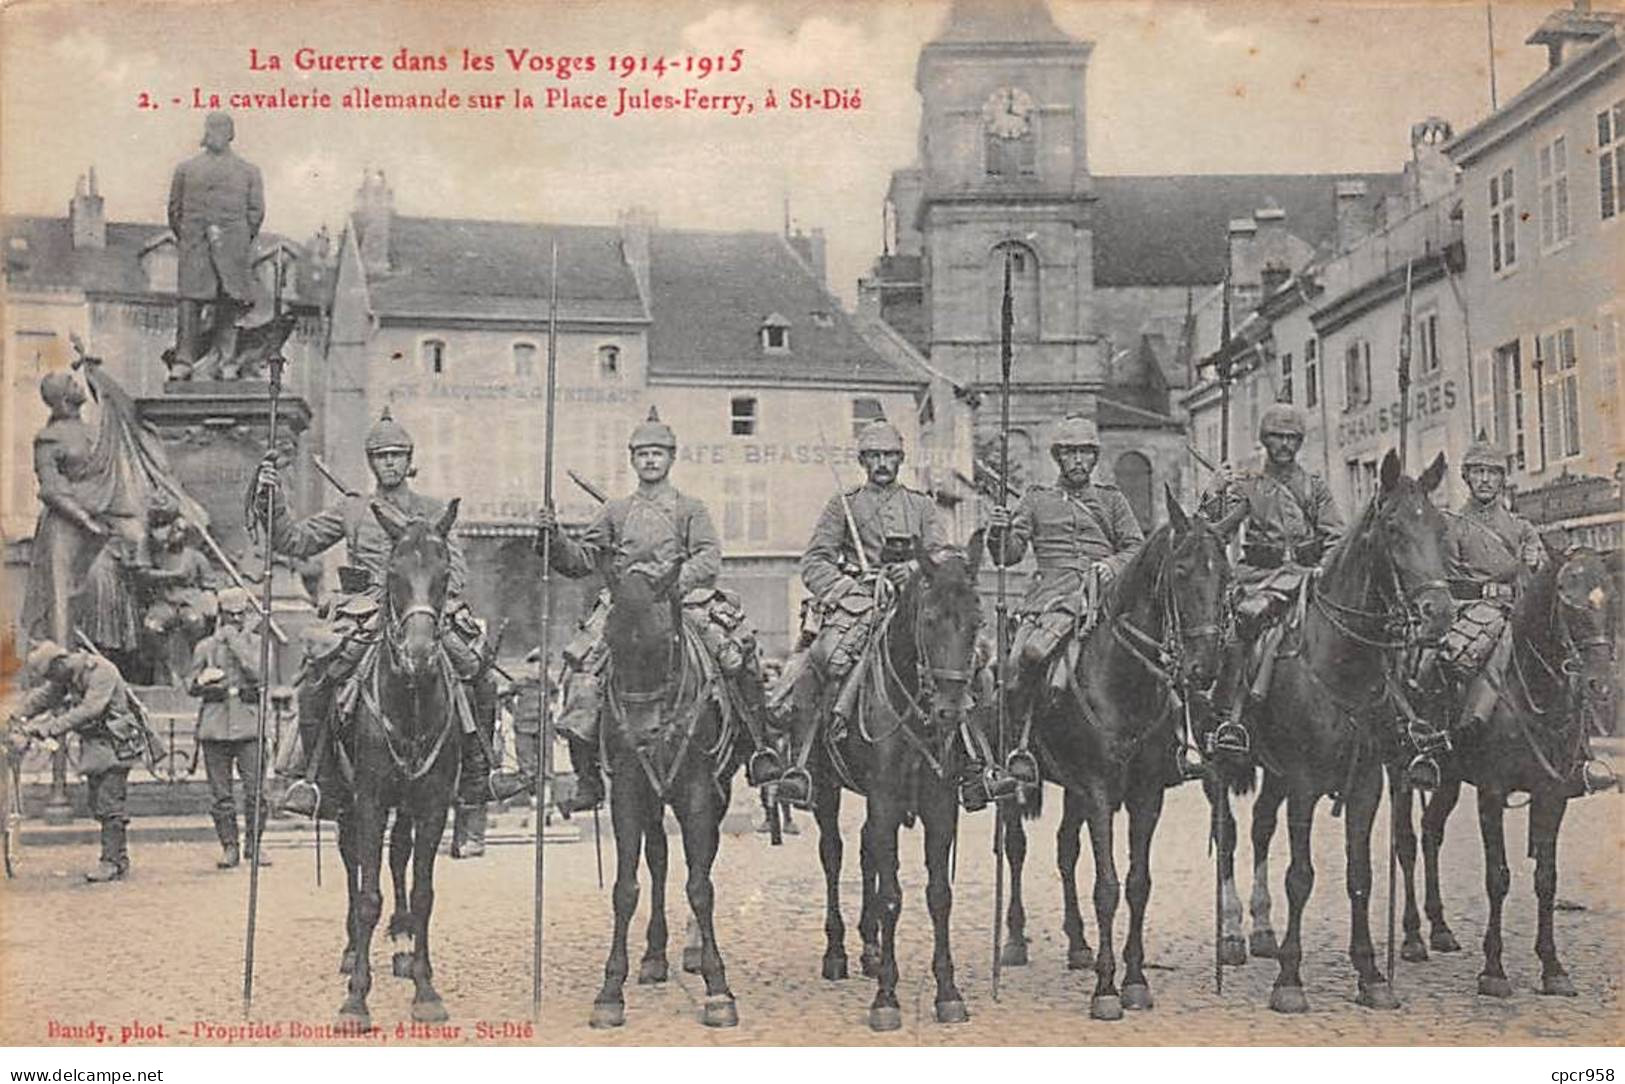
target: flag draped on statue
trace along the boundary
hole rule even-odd
[[[82,503],[94,514],[144,516],[146,508],[160,496],[175,506],[182,517],[201,530],[209,526],[208,512],[185,491],[173,472],[159,437],[138,418],[134,401],[114,378],[105,372],[97,359],[85,359],[80,371],[91,394],[100,407],[100,424],[97,441],[80,485]]]

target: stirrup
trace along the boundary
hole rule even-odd
[[[748,786],[756,788],[781,779],[786,773],[781,759],[777,751],[767,746],[754,751],[748,759],[746,767],[746,778]]]
[[[777,783],[777,796],[780,801],[793,807],[808,810],[813,809],[812,796],[812,782],[809,771],[798,765],[792,765],[783,772]]]
[[[1004,771],[1016,780],[1021,787],[1035,787],[1041,785],[1041,773],[1035,757],[1027,748],[1019,748],[1012,751],[1005,760]]]
[[[488,773],[487,790],[491,800],[500,802],[530,792],[535,782],[523,772],[515,772],[496,769]]]
[[[1407,765],[1405,772],[1406,780],[1414,789],[1425,790],[1435,790],[1440,784],[1442,775],[1437,761],[1427,752],[1422,752],[1415,755]]]
[[[1236,720],[1224,720],[1219,723],[1208,737],[1208,755],[1225,755],[1237,757],[1247,757],[1251,755],[1250,740],[1250,732]]]
[[[1002,801],[1015,797],[1022,787],[1022,781],[1000,766],[990,764],[982,772],[983,785],[991,800]]]
[[[281,804],[281,810],[288,813],[315,818],[320,807],[321,792],[319,784],[311,780],[298,779],[288,787]]]
[[[974,813],[987,807],[991,800],[985,770],[973,766],[972,770],[968,770],[960,781],[958,791],[959,802],[966,812]]]
[[[1621,781],[1617,772],[1608,761],[1597,757],[1591,757],[1582,762],[1581,773],[1586,795],[1609,790],[1622,789]]]

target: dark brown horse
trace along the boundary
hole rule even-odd
[[[437,1022],[449,1018],[443,1002],[433,985],[428,933],[434,900],[434,866],[459,768],[461,733],[458,683],[440,643],[451,565],[448,537],[460,503],[453,499],[438,520],[407,519],[390,505],[374,501],[371,510],[393,541],[384,584],[382,637],[360,664],[360,702],[346,748],[354,779],[354,796],[339,818],[339,847],[346,869],[348,893],[347,944],[341,969],[349,971],[348,995],[339,1012],[340,1026],[359,1031],[371,1027],[366,1000],[371,988],[370,946],[382,910],[381,863],[386,821],[393,808],[397,819],[396,839],[411,844],[413,875],[407,911],[392,922],[392,933],[407,933],[413,942],[409,966],[396,965],[397,973],[407,970],[415,985],[412,1015],[416,1021]]]
[[[664,898],[667,852],[663,815],[669,804],[681,827],[688,872],[687,896],[700,936],[698,968],[707,986],[701,1018],[705,1026],[730,1027],[738,1023],[737,1006],[729,989],[714,930],[714,889],[711,878],[736,760],[737,729],[715,668],[705,660],[703,643],[684,623],[680,598],[675,590],[680,564],[656,578],[635,570],[611,581],[611,602],[605,633],[609,649],[603,732],[606,765],[611,776],[610,810],[616,845],[616,877],[613,890],[614,930],[602,986],[593,1003],[591,1025],[616,1028],[625,1022],[624,984],[628,973],[628,930],[639,899],[638,866],[640,852],[647,851],[652,894],[648,944],[639,975],[640,983],[665,981],[668,970]]]
[[[1485,724],[1457,737],[1455,754],[1444,762],[1445,780],[1423,807],[1422,839],[1431,948],[1446,952],[1460,949],[1443,915],[1438,860],[1444,825],[1466,780],[1477,788],[1490,911],[1484,942],[1485,966],[1479,978],[1479,993],[1507,998],[1513,991],[1502,967],[1501,911],[1510,883],[1501,821],[1508,794],[1520,791],[1530,794],[1529,852],[1534,861],[1538,916],[1536,951],[1542,965],[1542,993],[1573,996],[1576,989],[1558,960],[1552,923],[1557,877],[1555,845],[1568,800],[1584,792],[1583,770],[1589,729],[1611,730],[1615,707],[1616,666],[1613,613],[1618,604],[1618,579],[1597,551],[1582,548],[1554,556],[1528,581],[1511,615],[1512,656],[1496,710]],[[1414,886],[1415,842],[1411,791],[1402,785],[1392,792],[1398,808],[1398,847],[1405,878],[1403,958],[1410,961],[1427,960],[1428,948],[1422,941]]]
[[[917,814],[924,826],[928,880],[926,899],[934,930],[935,1016],[941,1024],[968,1021],[968,1011],[956,983],[948,933],[952,902],[950,854],[958,830],[957,780],[980,614],[976,575],[982,550],[979,537],[972,540],[968,556],[952,555],[935,562],[921,552],[918,571],[904,584],[870,651],[855,717],[843,735],[819,744],[813,809],[820,831],[820,855],[826,878],[826,945],[822,974],[831,980],[847,977],[847,960],[838,888],[842,853],[839,813],[842,785],[868,798],[860,852],[864,892],[859,925],[864,973],[878,979],[870,1014],[870,1028],[881,1032],[901,1027],[895,935],[903,900],[899,877],[899,828]]]
[[[1277,956],[1280,968],[1270,1001],[1275,1012],[1297,1013],[1309,1010],[1301,979],[1301,919],[1315,880],[1310,843],[1315,810],[1321,797],[1334,794],[1345,805],[1346,889],[1350,904],[1350,956],[1358,976],[1358,1004],[1389,1010],[1399,1006],[1387,977],[1378,969],[1368,923],[1372,881],[1370,842],[1372,826],[1381,800],[1384,764],[1390,760],[1396,712],[1394,667],[1418,645],[1438,641],[1448,628],[1454,609],[1445,584],[1445,519],[1428,499],[1446,471],[1442,453],[1416,481],[1404,476],[1392,450],[1381,463],[1378,492],[1324,563],[1324,570],[1310,588],[1301,628],[1278,662],[1266,699],[1253,714],[1255,747],[1265,769],[1253,816],[1254,879],[1252,905],[1254,955]],[[1285,881],[1290,908],[1286,937],[1277,947],[1269,916],[1268,849],[1282,801],[1287,802],[1291,860]],[[1223,788],[1208,791],[1222,806],[1221,871],[1231,878],[1224,886],[1224,935],[1228,942],[1239,936],[1240,914],[1231,868],[1236,835]]]
[[[1198,517],[1188,517],[1169,492],[1165,494],[1170,522],[1153,533],[1125,569],[1084,640],[1067,688],[1034,705],[1032,737],[1044,778],[1063,786],[1066,802],[1058,843],[1069,966],[1080,966],[1089,951],[1078,906],[1075,874],[1080,823],[1088,823],[1095,866],[1094,904],[1101,945],[1092,960],[1097,979],[1090,1010],[1094,1019],[1119,1020],[1124,1009],[1151,1009],[1153,1000],[1144,971],[1143,925],[1151,887],[1150,852],[1167,785],[1176,778],[1177,728],[1184,702],[1209,690],[1220,669],[1230,571],[1225,552],[1226,525],[1217,529]],[[1001,810],[1012,874],[1012,893],[1007,915],[1008,940],[1003,962],[1026,963],[1025,915],[1021,900],[1021,874],[1027,839],[1019,815]],[[1124,951],[1124,985],[1119,996],[1113,947],[1113,923],[1119,897],[1113,838],[1115,814],[1127,806],[1130,861],[1126,887],[1131,919]]]

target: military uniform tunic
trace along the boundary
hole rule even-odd
[[[257,637],[244,629],[223,625],[198,644],[193,653],[190,692],[204,698],[200,708],[197,737],[203,742],[235,742],[256,740],[258,736],[259,648]],[[199,677],[206,668],[216,668],[226,675],[216,687],[217,691],[207,693],[199,683]]]
[[[610,563],[618,575],[634,569],[657,577],[678,560],[684,561],[676,584],[683,595],[696,588],[713,587],[721,570],[721,546],[705,504],[683,494],[667,482],[654,487],[642,487],[627,496],[607,501],[579,540],[556,532],[551,545],[551,560],[555,571],[571,577],[590,575]]]
[[[253,240],[258,233],[266,211],[260,170],[228,149],[218,154],[205,151],[179,164],[173,174],[168,203],[168,223],[178,242],[178,295],[184,299],[209,301],[222,293],[240,302],[252,302],[250,263]]]
[[[72,665],[65,683],[45,682],[30,691],[14,713],[24,719],[68,704],[48,721],[46,730],[55,738],[77,731],[80,739],[79,772],[91,779],[93,792],[96,788],[96,777],[109,772],[126,772],[139,756],[121,761],[114,747],[107,726],[109,720],[131,716],[126,683],[113,663],[99,656],[80,654]]]
[[[1202,503],[1204,513],[1215,521],[1231,511],[1242,499],[1247,500],[1246,539],[1238,572],[1242,578],[1281,566],[1289,555],[1299,564],[1315,564],[1341,537],[1346,527],[1325,480],[1294,463],[1286,472],[1269,467],[1242,475],[1228,492],[1209,494]]]
[[[1478,595],[1486,583],[1513,584],[1524,570],[1538,568],[1545,558],[1545,550],[1537,530],[1531,523],[1507,510],[1498,499],[1485,506],[1469,497],[1450,521],[1446,539],[1447,574],[1459,594]]]
[[[1145,539],[1127,498],[1114,486],[1090,482],[1075,490],[1060,486],[1033,486],[1022,497],[1013,512],[1009,531],[990,530],[986,550],[993,560],[1007,565],[1017,564],[1031,547],[1038,569],[1020,609],[1039,613],[1056,598],[1077,592],[1095,561],[1105,563],[1114,575],[1119,575]]]
[[[420,494],[403,485],[391,493],[375,492],[371,498],[359,495],[347,498],[339,504],[297,521],[279,513],[276,517],[273,536],[275,551],[295,558],[306,558],[322,553],[340,541],[346,542],[347,562],[366,571],[371,579],[371,593],[377,596],[382,592],[393,541],[370,509],[370,499],[387,503],[408,517],[435,520],[445,512],[446,504],[441,500]],[[450,545],[451,563],[448,593],[451,598],[460,597],[467,581],[467,565],[461,548],[452,541]]]
[[[885,486],[867,484],[848,493],[846,499],[858,532],[858,538],[870,567],[879,568],[886,538],[910,538],[935,560],[954,551],[933,500],[929,496],[895,483]],[[803,583],[820,601],[838,598],[857,584],[851,573],[859,567],[858,552],[849,531],[841,497],[831,498],[816,524],[800,565]]]

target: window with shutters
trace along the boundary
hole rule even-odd
[[[1596,362],[1598,405],[1601,432],[1613,434],[1613,445],[1616,451],[1625,447],[1625,411],[1620,400],[1625,393],[1625,354],[1620,347],[1621,322],[1618,303],[1610,303],[1599,310],[1596,328]]]
[[[1314,407],[1318,405],[1319,397],[1318,377],[1319,373],[1318,356],[1318,340],[1313,338],[1306,341],[1304,349],[1304,376],[1305,406]]]
[[[1277,401],[1287,403],[1294,403],[1294,386],[1293,355],[1289,352],[1281,354],[1280,363],[1280,382],[1276,396]]]
[[[1580,454],[1579,379],[1575,329],[1569,325],[1541,335],[1536,340],[1536,368],[1540,378],[1544,415],[1541,428],[1541,443],[1544,461],[1560,461]]]
[[[1517,256],[1516,238],[1517,234],[1516,206],[1513,169],[1509,167],[1489,180],[1489,223],[1492,270],[1497,273],[1508,273],[1515,267]]]
[[[1600,219],[1605,222],[1616,219],[1625,209],[1625,98],[1596,114],[1597,130],[1597,148]]]
[[[1540,207],[1540,234],[1542,251],[1549,251],[1566,243],[1571,234],[1566,136],[1558,135],[1548,142],[1541,144],[1537,151],[1537,173]]]
[[[1416,317],[1413,341],[1413,352],[1417,371],[1424,376],[1438,372],[1441,367],[1441,362],[1438,337],[1439,333],[1439,316],[1437,311],[1425,311]]]
[[[1361,339],[1356,339],[1349,344],[1345,351],[1345,412],[1354,411],[1370,403],[1372,397],[1370,343]]]
[[[1489,439],[1508,452],[1513,469],[1526,470],[1525,425],[1521,347],[1517,339],[1497,347],[1491,354],[1483,355],[1475,383],[1477,428]]]
[[[758,476],[744,477],[736,474],[724,476],[723,533],[724,541],[741,542],[764,542],[768,540],[769,525],[768,479]]]

